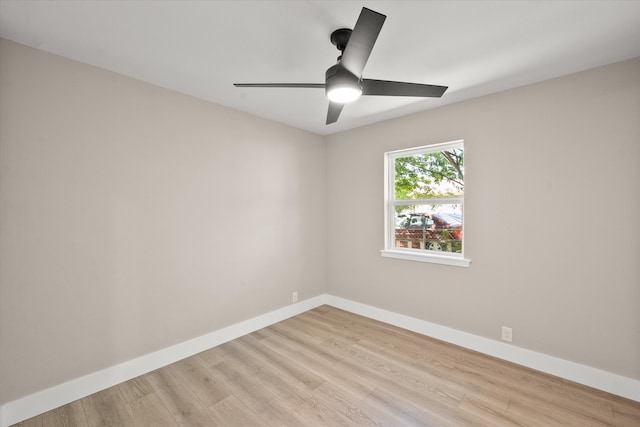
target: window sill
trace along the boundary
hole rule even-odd
[[[460,267],[470,267],[471,260],[460,257],[418,252],[416,251],[391,250],[386,249],[380,251],[383,257],[393,258],[405,260],[431,263],[448,265]]]

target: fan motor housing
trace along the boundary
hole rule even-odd
[[[343,68],[339,68],[337,63],[328,69],[325,74],[325,94],[328,94],[331,90],[342,87],[357,88],[361,94],[362,90],[359,77],[352,74]]]
[[[338,64],[332,66],[326,71],[325,76],[325,81],[327,86],[329,86],[331,81],[334,84],[344,84],[353,86],[355,85],[360,86],[360,78],[352,74],[346,70],[342,68],[338,70]]]

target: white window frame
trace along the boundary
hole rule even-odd
[[[380,253],[384,257],[464,267],[469,267],[471,260],[464,257],[464,238],[465,232],[464,219],[464,208],[462,218],[463,223],[462,232],[462,253],[441,252],[419,249],[395,247],[395,206],[400,205],[426,205],[455,202],[464,206],[464,197],[455,198],[429,199],[405,201],[396,201],[395,196],[395,159],[420,154],[426,154],[456,148],[464,148],[464,140],[448,142],[388,152],[384,154],[385,185],[384,198],[384,213],[385,247]]]

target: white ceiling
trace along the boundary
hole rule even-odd
[[[34,1],[0,0],[0,37],[106,69],[160,86],[320,134],[328,134],[531,83],[602,65],[640,56],[640,1],[229,1],[122,0],[118,1]],[[345,107],[337,124],[325,125],[327,102],[322,89],[274,89],[234,88],[233,82],[287,82],[324,83],[324,71],[335,63],[339,53],[329,40],[330,33],[339,27],[353,28],[363,5],[388,16],[364,72],[366,78],[446,85],[449,89],[441,99],[365,97]]]

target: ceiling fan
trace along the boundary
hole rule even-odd
[[[386,16],[367,8],[363,8],[353,30],[344,28],[336,30],[330,36],[331,41],[341,53],[336,64],[329,68],[325,74],[325,83],[234,83],[235,87],[292,88],[323,88],[330,102],[326,121],[327,125],[336,122],[345,104],[356,100],[362,95],[429,97],[441,97],[448,87],[444,86],[392,81],[367,79],[362,78],[362,73],[385,20]]]

